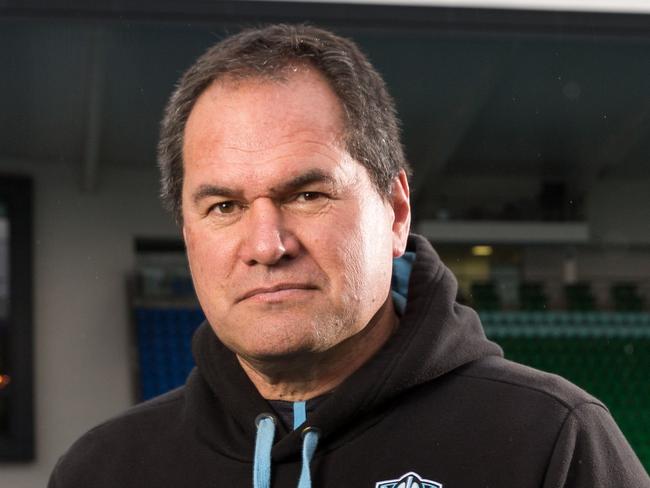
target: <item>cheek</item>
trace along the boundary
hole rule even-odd
[[[211,233],[201,232],[194,229],[191,229],[184,232],[186,246],[189,265],[192,275],[198,289],[203,285],[208,285],[211,287],[218,287],[222,282],[221,278],[227,275],[228,252],[228,248],[222,239],[217,240]],[[201,289],[196,291],[200,293]]]
[[[389,226],[383,213],[375,211],[362,212],[358,207],[355,212],[350,212],[349,206],[345,212],[340,213],[332,218],[329,225],[311,229],[303,234],[310,241],[309,251],[323,271],[327,274],[335,292],[346,296],[347,301],[357,301],[376,298],[377,289],[385,288],[386,279],[390,280],[392,261],[392,239],[388,232]]]
[[[382,205],[370,205],[363,214],[358,229],[358,247],[357,251],[361,268],[358,272],[364,277],[366,286],[370,294],[377,298],[378,293],[382,294],[390,285],[390,280],[392,272],[392,226],[391,213]]]

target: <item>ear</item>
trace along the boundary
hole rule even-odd
[[[409,233],[411,216],[409,199],[410,195],[407,175],[404,170],[400,170],[399,174],[394,178],[393,183],[391,197],[391,205],[393,209],[394,219],[392,228],[393,236],[393,257],[400,257],[405,251],[406,245]]]

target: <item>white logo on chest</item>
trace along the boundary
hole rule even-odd
[[[437,482],[421,478],[417,473],[411,472],[402,475],[399,479],[381,481],[376,483],[375,488],[443,488],[442,484]]]

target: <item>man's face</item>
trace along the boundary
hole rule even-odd
[[[343,114],[340,102],[319,73],[306,67],[297,67],[284,82],[255,79],[215,82],[199,97],[186,125],[184,146],[183,231],[197,295],[207,318],[220,340],[242,358],[260,361],[306,353],[323,352],[363,330],[387,299],[390,285],[392,257],[402,254],[408,230],[408,188],[403,174],[396,178],[394,196],[386,201],[375,190],[364,167],[350,157],[342,142]]]

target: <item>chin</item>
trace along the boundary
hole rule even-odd
[[[250,314],[245,317],[231,315],[228,321],[216,321],[223,326],[213,328],[220,340],[231,350],[242,357],[257,361],[286,359],[322,353],[343,342],[354,328],[350,320],[352,315],[325,313],[317,309],[299,310],[294,309],[280,312],[276,311],[269,314]],[[242,328],[240,324],[250,324]],[[316,316],[320,320],[313,320]]]
[[[286,334],[278,334],[276,335],[271,332],[265,341],[262,334],[258,335],[254,340],[247,343],[239,343],[236,348],[237,353],[252,360],[267,362],[292,361],[303,357],[307,358],[327,351],[334,347],[338,341],[325,341],[323,337],[319,335],[293,336],[291,337]]]
[[[239,348],[239,351],[235,351],[237,355],[245,359],[250,362],[269,364],[277,363],[276,364],[293,362],[302,358],[307,358],[318,352],[314,348],[305,344],[278,344],[277,347],[268,347],[271,345],[265,344],[264,346],[256,347]]]
[[[251,327],[246,329],[223,327],[213,328],[215,333],[224,345],[240,356],[247,357],[254,359],[268,357],[278,357],[289,356],[309,351],[315,343],[315,339],[304,334],[304,330],[297,325],[277,324],[261,319],[250,322],[265,325]]]

